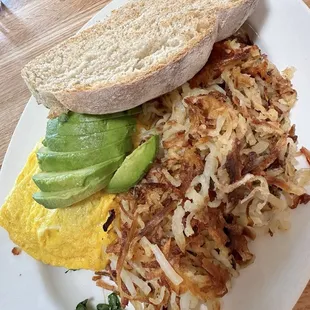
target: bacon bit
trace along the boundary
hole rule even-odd
[[[12,254],[16,256],[21,254],[22,250],[22,249],[18,247],[14,247],[11,252],[12,252]]]
[[[100,275],[96,275],[92,277],[92,281],[96,281],[101,279],[103,277]]]
[[[302,147],[300,151],[301,151],[301,152],[305,157],[309,165],[310,165],[310,152],[307,148],[303,147]]]
[[[104,224],[103,225],[103,229],[106,233],[108,231],[109,227],[112,223],[114,221],[116,214],[115,216],[115,211],[116,210],[113,209],[109,210],[109,214],[108,218]]]

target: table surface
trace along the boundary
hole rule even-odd
[[[110,0],[11,0],[3,0],[2,9],[0,13],[0,122],[0,168],[12,134],[21,114],[30,95],[20,75],[20,70],[28,61],[57,43],[69,37],[75,33],[97,12],[107,4]],[[295,310],[310,310],[310,283],[308,285],[294,309]],[[308,5],[310,8],[310,0],[304,0]]]

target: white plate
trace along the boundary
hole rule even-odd
[[[224,310],[291,310],[298,299],[310,276],[310,206],[302,206],[293,212],[292,223],[292,229],[288,233],[279,234],[272,238],[266,236],[255,241],[251,246],[257,257],[255,263],[241,272],[241,276],[233,282],[233,289],[224,299]],[[95,302],[103,301],[103,293],[101,289],[97,288],[91,280],[92,273],[85,271],[70,272],[65,275],[65,269],[52,267],[39,263],[24,253],[19,256],[12,256],[11,251],[13,245],[4,229],[0,229],[0,309],[15,310],[24,309],[43,310],[74,310],[77,303],[88,297],[96,297]],[[299,101],[297,107],[293,109],[292,118],[293,122],[297,124],[297,132],[300,144],[310,147],[310,138],[307,128],[309,123],[310,107],[310,92],[309,81],[310,59],[310,42],[309,38],[310,20],[310,13],[305,4],[300,0],[261,0],[260,5],[249,21],[251,25],[259,35],[256,39],[257,43],[275,64],[281,69],[289,65],[296,67],[297,71],[293,83],[298,92]],[[16,128],[6,155],[0,175],[0,206],[9,193],[29,154],[39,139],[44,136],[47,112],[43,107],[38,106],[32,97],[28,103]],[[90,26],[96,22],[103,19],[114,9],[126,2],[126,0],[114,0],[94,17],[86,26]]]

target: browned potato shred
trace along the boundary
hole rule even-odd
[[[140,143],[155,132],[161,136],[161,145],[157,160],[142,181],[129,192],[118,196],[119,220],[114,222],[114,229],[118,237],[107,249],[111,259],[107,269],[111,279],[116,283],[124,305],[131,301],[138,308],[138,303],[143,303],[146,309],[181,309],[194,309],[198,303],[206,303],[210,309],[219,309],[219,299],[229,291],[232,278],[238,276],[241,267],[245,267],[255,259],[248,247],[248,242],[255,239],[255,235],[263,232],[272,235],[279,229],[284,230],[289,228],[289,213],[300,203],[307,203],[310,199],[304,188],[310,179],[309,169],[296,170],[297,140],[294,127],[290,124],[289,113],[296,101],[296,93],[291,84],[261,52],[257,46],[238,36],[216,43],[208,63],[193,79],[176,90],[144,105],[139,121],[146,126],[139,135]],[[304,148],[300,151],[310,160],[310,152]]]

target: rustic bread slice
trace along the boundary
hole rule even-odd
[[[132,108],[173,89],[184,83],[200,70],[207,61],[214,42],[223,39],[232,34],[238,29],[253,10],[258,0],[177,0],[173,1],[161,0],[137,0],[130,2],[114,12],[107,20],[92,27],[65,41],[28,63],[22,71],[22,75],[32,93],[39,103],[51,108],[51,113],[56,114],[68,110],[82,113],[101,114],[115,112]]]

